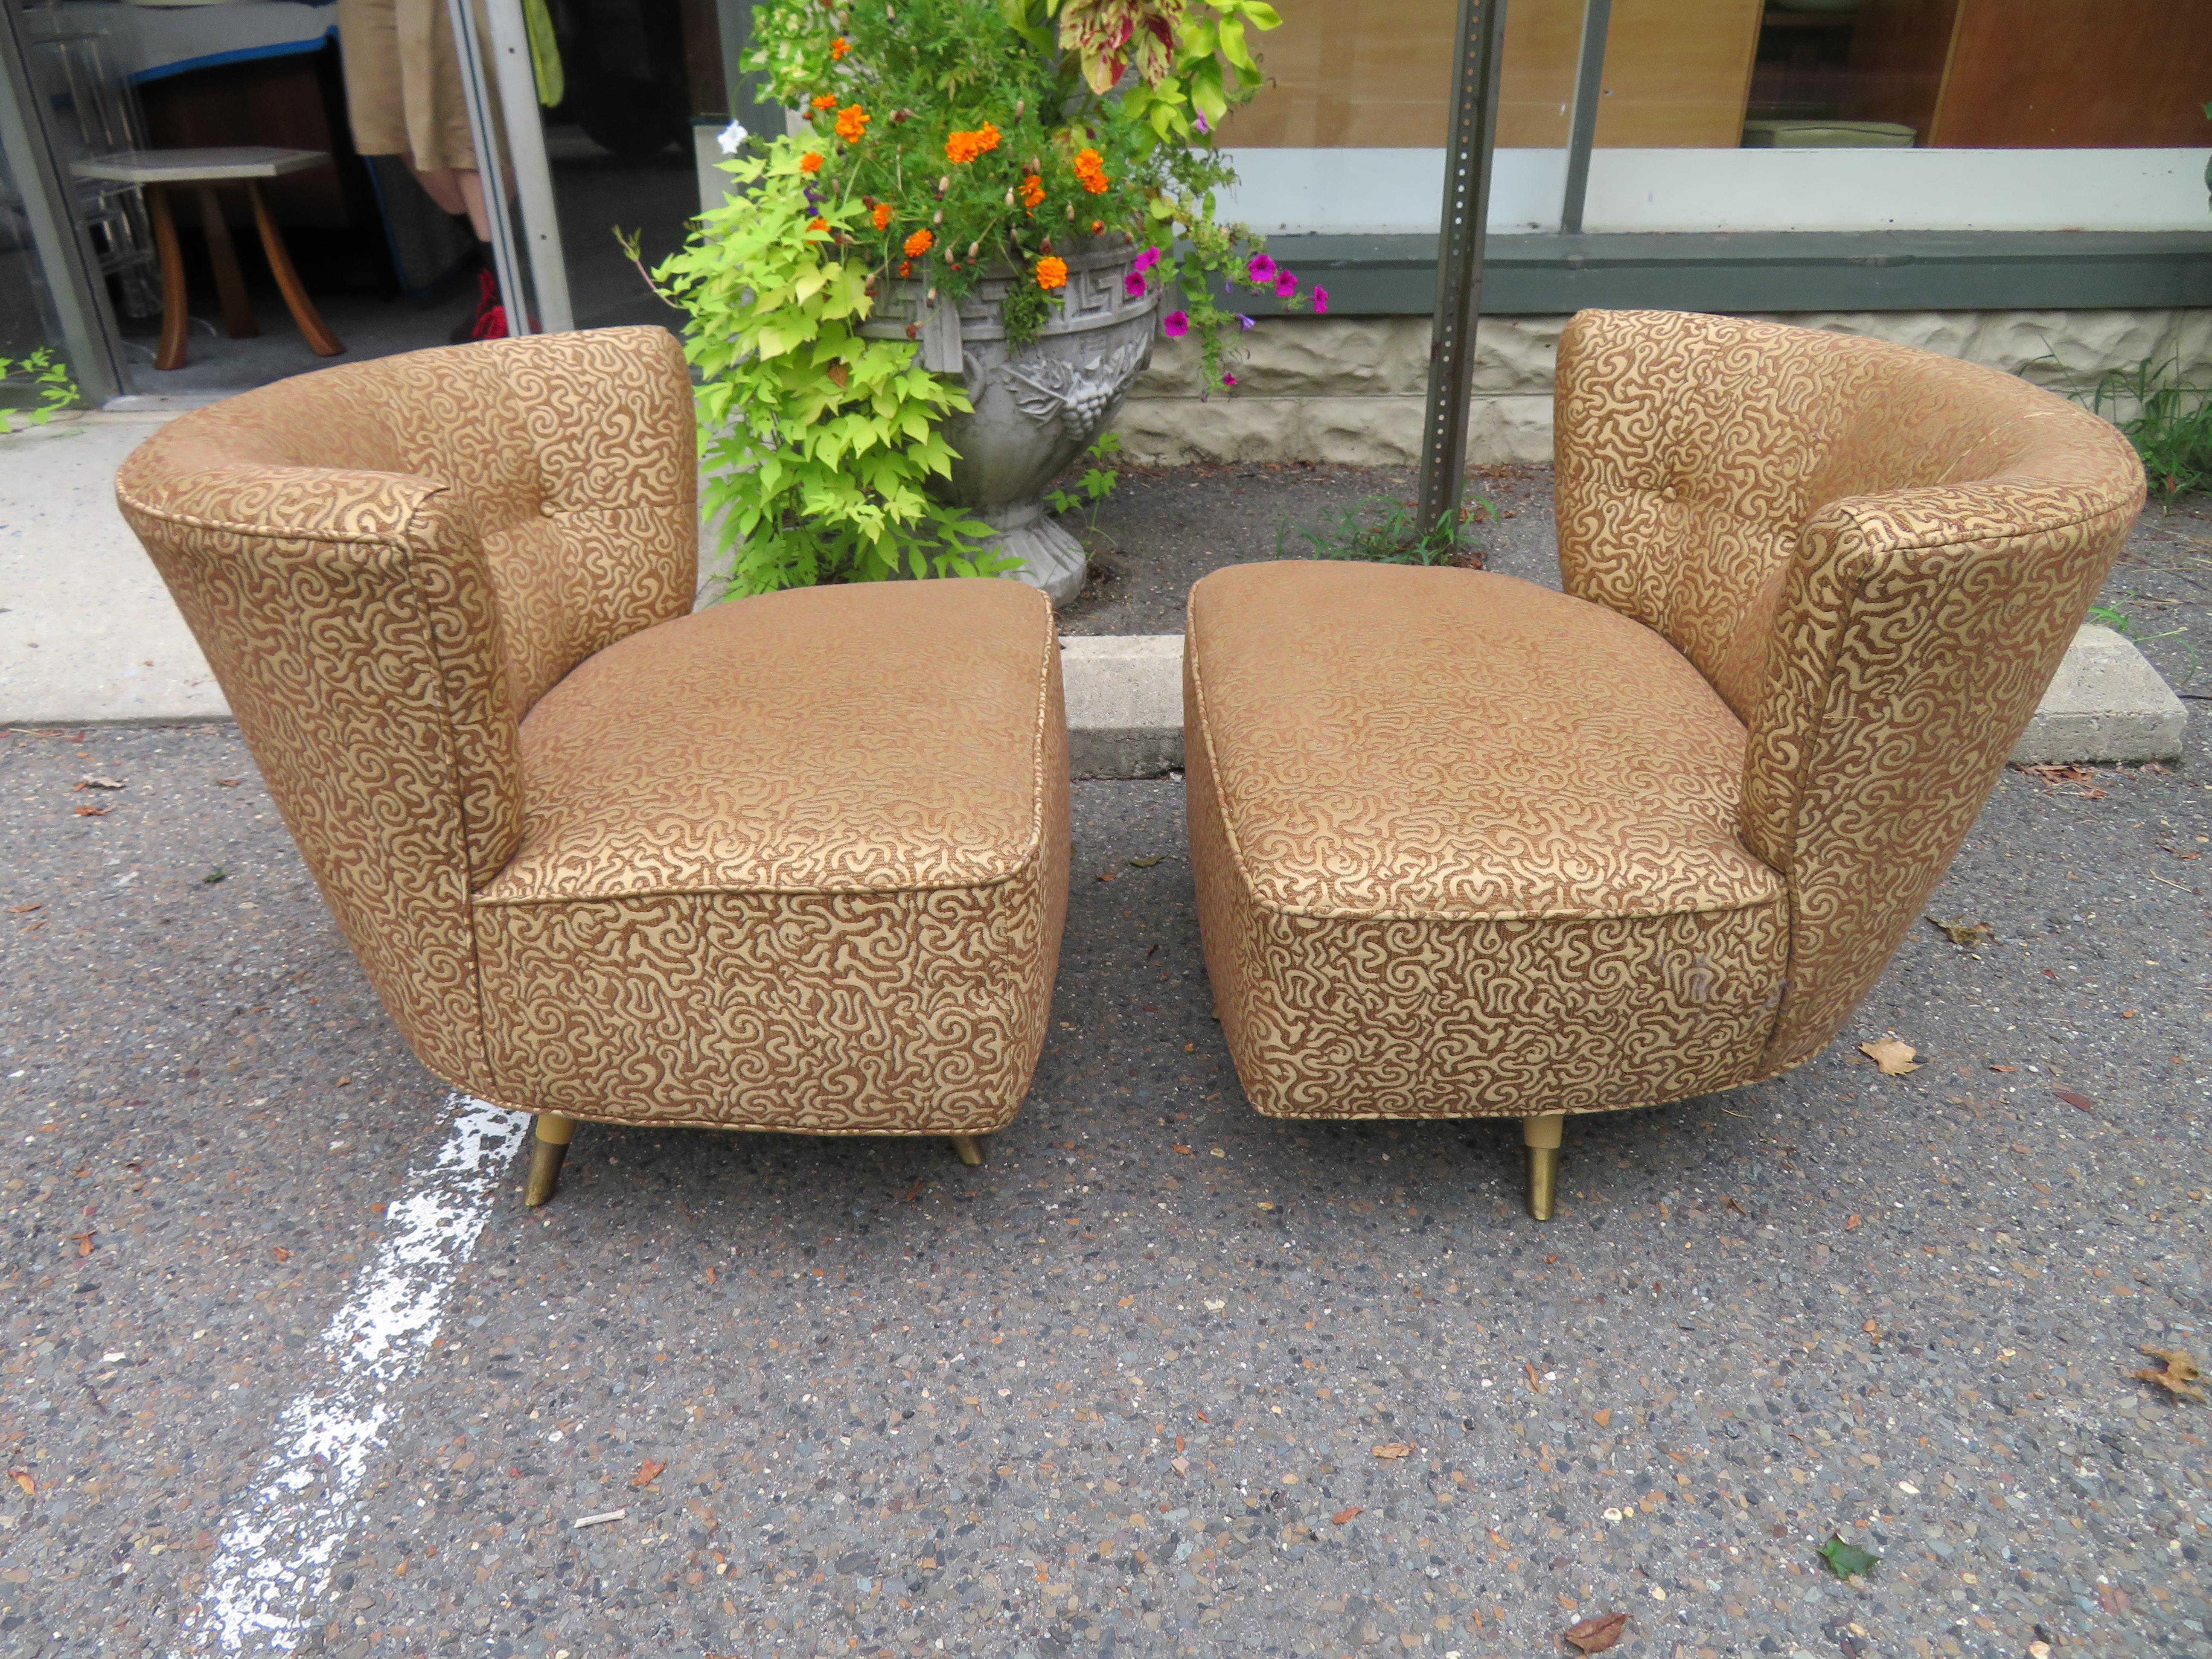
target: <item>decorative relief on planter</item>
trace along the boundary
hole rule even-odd
[[[1012,386],[1015,406],[1027,417],[1042,424],[1058,420],[1066,437],[1078,445],[1088,445],[1103,423],[1108,411],[1125,395],[1148,352],[1146,343],[1129,343],[1077,366],[1060,359],[1018,357],[1006,364],[1002,375]],[[970,353],[965,361],[971,388],[980,379],[980,362]]]
[[[957,307],[957,340],[951,338],[954,307],[929,301],[927,286],[920,281],[884,281],[875,309],[860,331],[870,337],[912,339],[921,347],[923,366],[936,373],[963,373],[974,411],[945,418],[939,429],[957,457],[950,479],[933,484],[932,492],[993,525],[997,550],[1022,562],[1018,578],[1042,588],[1060,605],[1080,592],[1087,562],[1081,544],[1044,514],[1042,492],[1109,421],[1151,356],[1158,305],[1157,293],[1132,297],[1127,285],[1138,249],[1124,244],[1067,248],[1068,283],[1037,339],[1016,349],[1006,339],[1000,305],[1014,283],[1034,280],[1028,273],[1003,269],[986,275]]]

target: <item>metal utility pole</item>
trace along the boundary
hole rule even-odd
[[[1438,275],[1419,485],[1419,524],[1425,535],[1441,526],[1455,532],[1463,489],[1476,325],[1491,181],[1505,0],[1459,0],[1455,76],[1438,249]]]

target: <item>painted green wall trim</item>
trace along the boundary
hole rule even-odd
[[[1586,307],[1756,312],[2139,308],[2212,306],[2212,229],[2201,233],[1745,233],[1499,235],[1489,237],[1480,308],[1498,315],[1559,314]],[[1329,293],[1333,315],[1427,314],[1435,304],[1435,237],[1425,235],[1325,236],[1270,237],[1269,253]],[[1239,295],[1237,307],[1255,315],[1279,314],[1279,306]]]

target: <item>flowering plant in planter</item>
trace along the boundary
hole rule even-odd
[[[1209,386],[1234,386],[1235,331],[1251,324],[1219,305],[1216,284],[1326,310],[1327,295],[1277,267],[1243,226],[1217,222],[1214,195],[1235,176],[1213,144],[1219,120],[1261,81],[1249,37],[1279,21],[1264,0],[770,0],[755,11],[755,67],[777,100],[801,113],[795,135],[724,137],[737,194],[653,274],[662,295],[690,313],[686,349],[701,374],[700,412],[708,471],[705,501],[735,552],[732,592],[751,592],[811,582],[984,572],[974,538],[981,526],[938,499],[957,459],[939,428],[972,409],[967,388],[921,366],[914,337],[870,338],[867,321],[892,288],[955,308],[990,277],[1006,343],[1020,348],[1051,327],[1070,294],[1071,266],[1101,247],[1129,248],[1126,295],[1167,307],[1161,329],[1199,343]]]

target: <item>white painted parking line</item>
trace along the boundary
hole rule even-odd
[[[393,1391],[419,1365],[439,1331],[457,1268],[469,1258],[532,1119],[457,1094],[450,1128],[431,1162],[410,1172],[405,1193],[387,1212],[392,1228],[325,1331],[317,1381],[291,1401],[277,1422],[274,1450],[221,1538],[201,1599],[183,1621],[176,1652],[291,1651],[310,1627],[304,1611],[326,1588],[339,1545],[356,1521],[355,1498],[397,1409]]]

